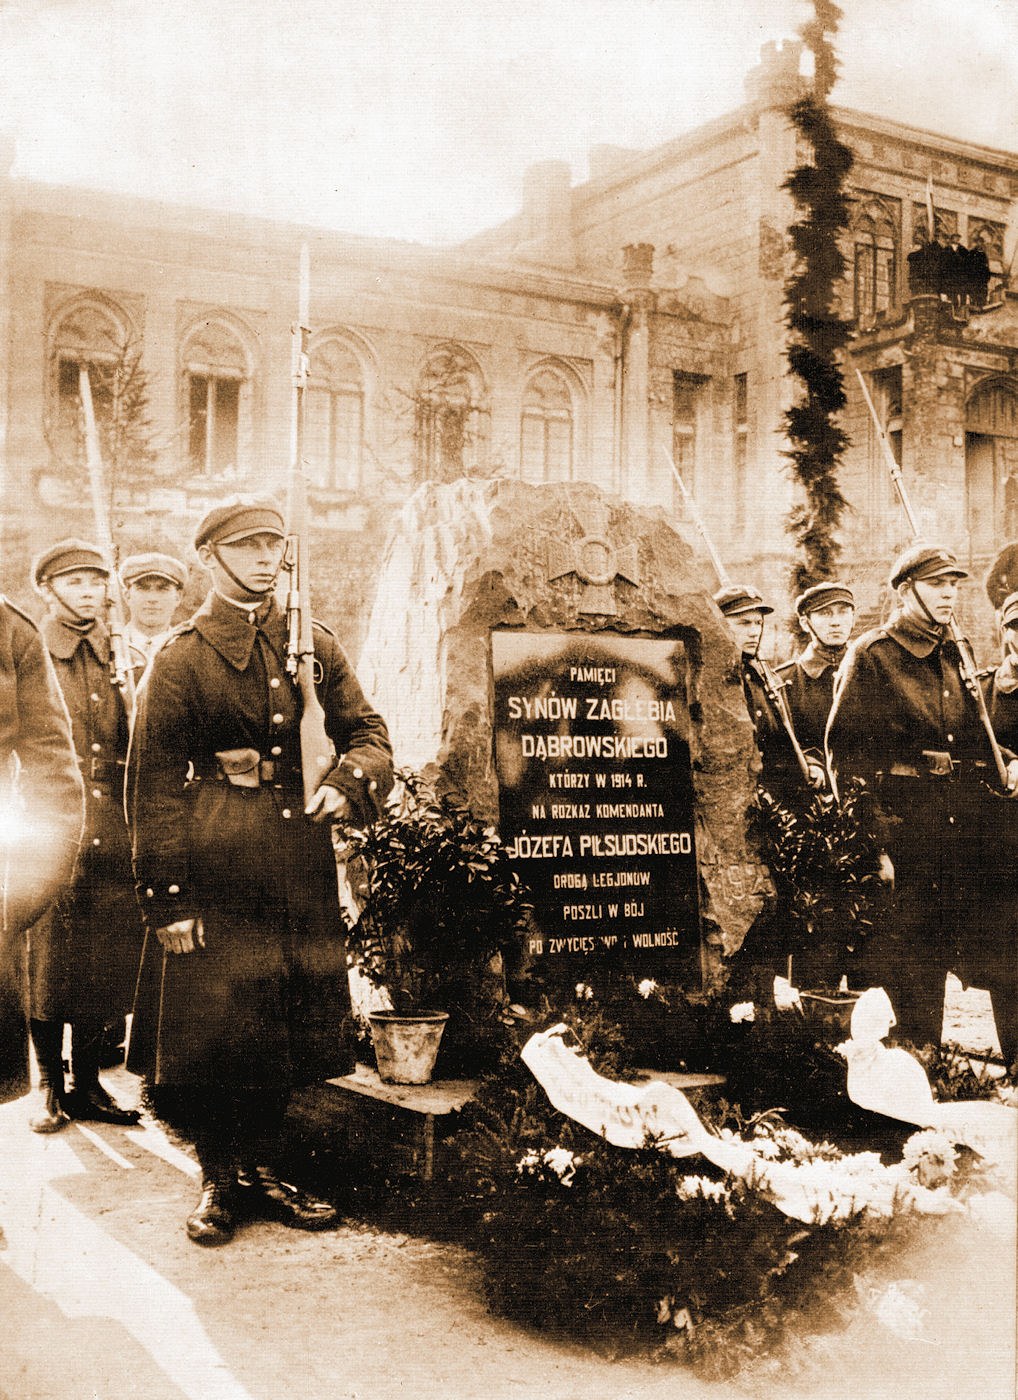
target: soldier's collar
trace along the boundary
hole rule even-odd
[[[829,669],[836,668],[847,650],[846,646],[830,647],[813,640],[797,659],[799,666],[810,679],[817,680]]]
[[[49,614],[43,621],[41,629],[48,649],[52,656],[63,661],[70,660],[81,645],[87,644],[101,665],[108,664],[110,655],[108,634],[101,622],[97,620],[92,627],[85,631]]]
[[[935,625],[919,623],[901,612],[897,612],[883,630],[915,657],[921,659],[929,656],[945,639],[946,629]]]
[[[206,598],[201,607],[191,620],[191,624],[228,663],[240,672],[247,669],[259,627],[249,619],[257,614],[263,605],[253,609],[237,604],[213,591]],[[262,624],[262,630],[268,632],[275,642],[277,632],[282,634],[282,615],[277,605],[272,601],[267,616]]]

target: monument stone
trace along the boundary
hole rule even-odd
[[[747,832],[758,758],[743,697],[736,646],[711,597],[712,575],[660,509],[642,509],[587,484],[531,485],[510,479],[421,486],[402,510],[383,556],[376,599],[358,667],[365,689],[389,724],[398,764],[425,770],[435,764],[477,814],[495,823],[536,905],[529,957],[571,960],[580,976],[590,954],[616,956],[641,976],[661,968],[678,977],[716,977],[721,955],[735,952],[765,901],[769,880]]]

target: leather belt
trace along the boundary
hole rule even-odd
[[[880,773],[879,777],[900,777],[916,779],[934,778],[940,780],[957,778],[965,773],[984,772],[990,768],[990,763],[977,760],[962,761],[956,760],[949,754],[931,754],[927,765],[921,768],[914,765],[896,763]]]
[[[120,779],[126,765],[124,760],[112,760],[100,758],[94,755],[78,761],[84,777],[94,784],[104,784],[111,786]]]

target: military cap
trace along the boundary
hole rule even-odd
[[[724,586],[713,595],[714,601],[726,617],[749,612],[758,612],[768,615],[774,611],[772,607],[766,604],[758,590],[751,585],[745,584]]]
[[[845,603],[853,607],[855,606],[854,596],[849,586],[841,582],[833,580],[825,580],[808,588],[795,599],[795,609],[798,616],[804,617],[821,608],[837,603]]]
[[[32,567],[32,581],[38,591],[49,579],[81,569],[89,569],[99,572],[108,577],[110,570],[102,552],[97,545],[77,538],[67,538],[56,543],[37,556]]]
[[[890,574],[890,587],[895,588],[905,581],[926,580],[948,575],[966,579],[969,575],[959,564],[956,555],[945,547],[926,544],[914,544],[901,553],[895,561]]]
[[[282,538],[285,534],[283,514],[277,502],[269,495],[239,495],[231,498],[210,510],[199,524],[194,541],[196,549],[205,544],[221,544],[234,542],[256,534],[273,534]]]
[[[1000,607],[1000,623],[1002,627],[1018,623],[1018,590],[1009,594],[1003,601]]]
[[[183,590],[187,581],[187,570],[184,564],[172,556],[157,552],[145,552],[132,555],[123,561],[120,570],[121,581],[125,587],[142,579],[153,577],[162,579]]]

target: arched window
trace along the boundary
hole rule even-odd
[[[415,399],[418,472],[426,480],[448,481],[475,474],[486,466],[489,419],[484,382],[476,362],[462,347],[450,346],[436,351],[425,364]]]
[[[363,454],[365,393],[363,368],[359,357],[345,340],[335,336],[327,336],[312,345],[306,404],[305,433],[305,454],[311,484],[325,490],[355,491],[360,490]]]
[[[573,471],[574,417],[573,400],[569,385],[564,376],[550,367],[542,367],[528,379],[523,395],[521,425],[521,478],[536,483],[571,480]]]
[[[131,354],[133,340],[130,322],[124,313],[100,297],[80,297],[60,312],[50,331],[49,339],[48,436],[52,450],[60,465],[69,466],[82,460],[83,440],[81,419],[80,370],[83,365],[88,368],[94,408],[101,436],[108,431],[113,405],[114,388],[118,369]]]
[[[182,377],[188,465],[192,474],[199,476],[233,476],[242,470],[242,424],[250,415],[251,358],[237,329],[225,319],[209,318],[198,323],[185,338],[182,349]]]
[[[861,322],[870,322],[887,314],[897,301],[897,281],[900,235],[900,206],[898,201],[876,196],[864,197],[855,214],[852,231],[854,250],[854,316]]]

